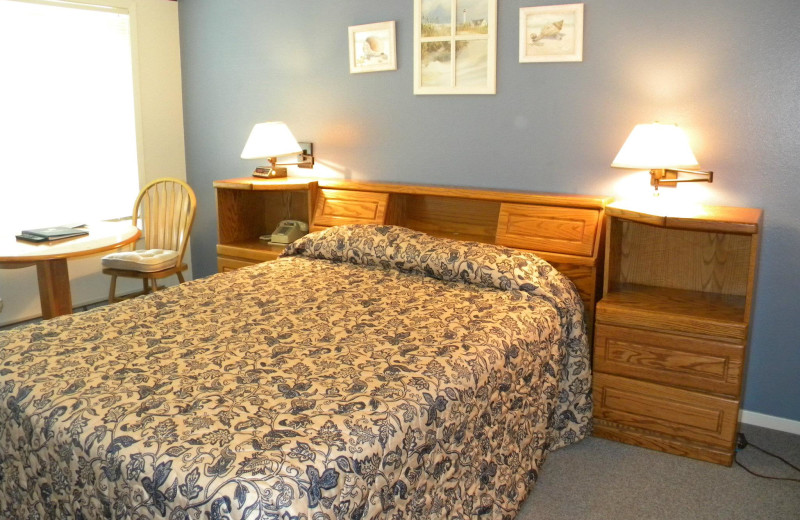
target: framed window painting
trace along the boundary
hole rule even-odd
[[[519,33],[519,59],[520,63],[543,62],[561,62],[582,61],[583,35],[583,21],[584,3],[573,4],[530,7],[520,8]]]
[[[350,74],[393,70],[397,70],[395,20],[377,23],[354,26],[348,27]]]
[[[495,94],[496,90],[497,0],[414,0],[414,94]]]

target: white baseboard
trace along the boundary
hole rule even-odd
[[[745,410],[742,410],[740,416],[740,422],[747,424],[761,427],[785,432],[797,435],[800,435],[800,421],[792,420]]]

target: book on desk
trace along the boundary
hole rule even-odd
[[[27,230],[23,230],[20,234],[16,235],[17,239],[33,242],[48,242],[87,235],[88,231],[79,227],[58,226],[54,227],[42,228]]]

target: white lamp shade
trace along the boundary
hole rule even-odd
[[[636,125],[611,164],[611,167],[643,169],[694,168],[699,166],[698,162],[690,148],[688,138],[684,131],[675,125],[653,123]]]
[[[256,124],[253,128],[242,152],[241,159],[269,158],[297,154],[301,153],[302,149],[286,124],[282,122],[267,122]]]

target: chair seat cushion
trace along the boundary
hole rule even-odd
[[[149,250],[139,250],[109,254],[102,258],[101,263],[104,268],[127,270],[142,272],[156,272],[176,266],[178,254],[177,251],[158,249],[151,249]]]

